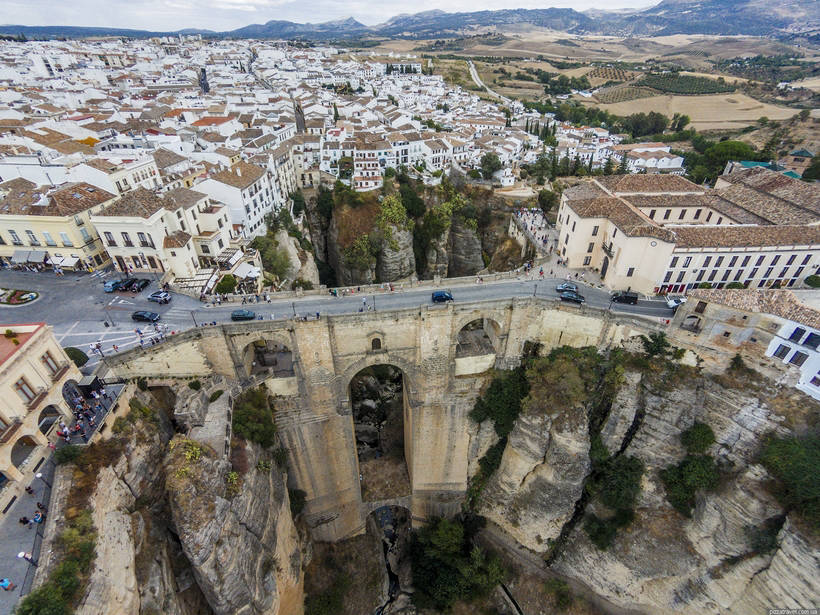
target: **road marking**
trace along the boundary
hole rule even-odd
[[[67,332],[59,336],[57,336],[58,341],[61,342],[64,338],[68,336],[73,329],[78,325],[80,321],[76,321],[68,330]]]
[[[135,303],[124,299],[119,299],[118,303],[121,304],[131,305],[135,305]]]

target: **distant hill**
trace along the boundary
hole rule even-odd
[[[198,33],[211,37],[329,40],[367,37],[432,38],[447,37],[473,32],[479,28],[496,27],[523,24],[574,34],[647,35],[696,34],[722,35],[790,36],[797,32],[817,35],[820,30],[820,2],[816,0],[663,0],[660,4],[641,11],[605,11],[600,9],[583,12],[563,8],[521,9],[451,13],[438,10],[398,15],[381,24],[369,27],[352,18],[314,24],[275,20],[262,24],[253,24],[231,31],[186,30],[174,32],[157,32],[127,29],[55,26],[43,27],[11,25],[0,26],[0,34],[26,35],[30,38],[109,36],[144,38],[154,36]]]

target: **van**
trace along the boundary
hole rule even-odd
[[[432,303],[444,303],[454,300],[452,294],[448,291],[441,290],[432,292]]]
[[[637,304],[638,300],[638,294],[634,292],[628,291],[618,291],[613,293],[611,297],[611,301],[620,303],[633,304]]]

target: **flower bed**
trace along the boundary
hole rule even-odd
[[[14,289],[0,289],[0,304],[16,306],[25,304],[34,301],[39,297],[39,293],[33,291]]]

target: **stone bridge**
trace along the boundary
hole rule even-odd
[[[263,383],[276,398],[276,423],[289,459],[289,486],[306,491],[305,516],[316,540],[337,540],[363,531],[367,516],[380,502],[363,502],[349,388],[352,379],[365,367],[383,364],[399,367],[404,377],[404,453],[410,488],[410,496],[394,500],[408,506],[415,521],[458,512],[467,487],[469,462],[484,453],[477,438],[477,426],[467,416],[492,367],[506,369],[519,365],[526,341],[541,343],[545,350],[562,345],[607,347],[659,327],[651,322],[591,308],[568,306],[551,299],[530,297],[331,316],[309,321],[260,321],[192,329],[154,347],[133,350],[105,359],[108,366],[117,376],[158,378],[221,375],[246,383]]]

